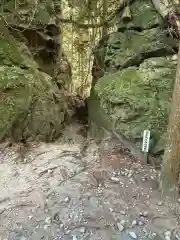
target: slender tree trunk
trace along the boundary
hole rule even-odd
[[[170,112],[168,128],[167,135],[167,140],[163,162],[162,166],[160,182],[160,186],[164,194],[170,194],[176,196],[178,192],[178,182],[180,170],[180,42],[179,45],[178,60],[176,76],[171,106],[171,112]]]

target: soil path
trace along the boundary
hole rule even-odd
[[[84,145],[85,139],[81,136],[77,134],[77,126],[73,126],[65,132],[63,142],[58,142],[51,144],[40,143],[32,144],[26,155],[26,162],[21,163],[17,157],[16,145],[6,149],[0,153],[0,239],[7,240],[55,240],[59,239],[68,240],[70,239],[75,240],[107,240],[150,239],[154,239],[158,240],[163,239],[180,239],[178,224],[180,213],[180,202],[174,203],[161,201],[160,194],[157,183],[158,173],[153,168],[146,166],[142,166],[138,163],[133,163],[128,155],[118,149],[106,148],[103,153],[99,151],[99,146],[89,139],[86,150],[82,151]]]

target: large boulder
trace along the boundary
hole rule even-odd
[[[69,112],[68,97],[64,90],[67,78],[61,76],[61,63],[64,57],[61,48],[61,33],[58,22],[58,15],[60,11],[60,2],[54,1],[39,1],[37,6],[37,1],[24,1],[23,3],[17,2],[16,10],[14,7],[14,1],[5,1],[3,8],[4,12],[0,20],[0,88],[1,95],[0,100],[0,141],[10,138],[16,141],[24,140],[28,139],[35,140],[51,141],[60,135],[65,122],[69,119]]]
[[[131,16],[131,20],[123,22],[122,19],[118,23],[118,31],[110,34],[104,45],[101,43],[99,46],[101,50],[94,53],[100,55],[101,63],[96,62],[97,66],[103,66],[103,74],[99,79],[95,78],[95,83],[92,87],[89,102],[89,111],[90,131],[93,136],[100,137],[104,136],[104,132],[100,130],[98,126],[102,126],[108,130],[115,130],[131,140],[135,140],[139,147],[142,142],[143,130],[148,129],[151,131],[151,152],[156,154],[163,151],[169,111],[169,104],[171,100],[172,91],[175,75],[177,60],[177,43],[172,37],[168,29],[163,29],[161,19],[152,5],[151,1],[147,1],[135,0],[130,7]],[[93,77],[97,74],[93,72]],[[102,57],[102,51],[105,55]],[[104,51],[101,46],[105,47]],[[102,65],[102,58],[104,60]]]

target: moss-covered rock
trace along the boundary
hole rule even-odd
[[[99,126],[102,126],[109,130],[114,130],[114,128],[128,138],[134,140],[140,145],[142,138],[143,130],[148,129],[151,131],[151,152],[156,154],[163,151],[170,103],[175,75],[177,60],[176,52],[177,48],[177,43],[169,33],[169,29],[162,25],[162,21],[151,1],[135,0],[122,11],[121,16],[118,23],[116,22],[118,28],[117,32],[109,34],[104,44],[98,45],[102,49],[97,49],[95,53],[94,69],[98,69],[98,65],[104,68],[100,70],[104,76],[95,81],[96,85],[92,85],[89,107],[90,129],[94,136],[102,137],[102,131],[99,132]],[[98,75],[93,70],[93,76]]]
[[[3,17],[0,18],[0,142],[6,138],[10,138],[17,141],[24,139],[50,141],[59,136],[62,128],[68,116],[68,103],[63,88],[66,80],[62,81],[61,88],[57,86],[55,79],[58,74],[58,79],[61,79],[59,70],[60,66],[59,64],[62,58],[60,37],[61,38],[59,26],[56,21],[56,17],[59,11],[54,1],[39,1],[37,6],[37,1],[28,1],[18,2],[15,10],[13,1],[5,1],[3,8]]]
[[[176,60],[170,56],[165,58],[151,58],[146,60],[138,67],[130,67],[114,74],[109,74],[100,79],[99,80],[94,89],[96,94],[100,100],[99,109],[102,109],[115,123],[115,129],[130,139],[142,139],[143,130],[147,129],[151,130],[151,134],[155,141],[153,148],[156,148],[156,141],[163,145],[163,141],[159,142],[160,138],[166,130],[169,108],[169,104],[171,96],[175,73],[176,67]],[[104,117],[100,125],[107,121]],[[100,120],[99,115],[97,117],[96,122]],[[101,110],[97,110],[96,113],[100,111]],[[160,149],[162,146],[158,146]]]
[[[160,17],[156,10],[154,8],[151,0],[145,0],[147,1],[141,0],[137,0],[133,2],[130,7],[131,21],[127,22],[119,21],[118,25],[119,29],[126,27],[127,28],[132,28],[132,27],[144,29],[150,28],[153,26],[154,26],[160,22]]]
[[[173,49],[175,42],[172,41],[170,37],[165,36],[164,32],[158,27],[152,29],[146,30],[139,32],[135,30],[128,30],[122,33],[123,32],[112,33],[109,37],[107,49],[105,59],[106,68],[105,70],[109,72],[115,69],[119,69],[133,65],[137,65],[141,63],[144,58],[148,58],[154,56],[164,56],[169,55],[174,53]]]
[[[117,121],[117,124],[123,133],[128,136],[137,137],[141,136],[143,129],[147,128],[153,130],[155,127],[155,132],[160,133],[167,123],[168,107],[172,89],[176,66],[176,61],[171,61],[171,57],[167,58],[151,58],[144,61],[138,68],[134,67],[130,67],[114,74],[108,75],[100,79],[95,89],[97,91],[102,103],[108,114],[112,114]]]
[[[22,69],[16,66],[12,67],[6,66],[0,66],[0,90],[1,94],[0,103],[0,141],[6,137],[10,137],[17,141],[23,139],[36,139],[50,141],[57,135],[59,134],[62,128],[66,112],[65,103],[64,104],[65,98],[59,91],[59,89],[51,84],[51,79],[48,75],[28,69]]]

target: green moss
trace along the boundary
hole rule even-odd
[[[121,21],[118,25],[119,28],[122,27],[126,26],[127,28],[130,27],[135,26],[133,27],[149,28],[155,24],[158,24],[160,19],[160,17],[156,10],[154,8],[152,4],[151,0],[145,0],[147,1],[141,0],[136,0],[130,7],[132,19],[132,21],[126,24]]]
[[[163,52],[161,54],[165,54],[165,48],[168,53],[168,51],[172,51],[170,46],[169,45],[169,41],[168,37],[165,37],[164,34],[159,27],[151,29],[140,32],[133,30],[128,30],[124,32],[120,32],[114,33],[111,34],[108,41],[108,45],[105,58],[105,61],[112,68],[118,66],[122,66],[126,63],[136,64],[138,65],[139,64],[141,59],[149,52],[154,52],[159,51]]]
[[[95,91],[100,99],[100,108],[104,110],[110,117],[116,121],[116,129],[130,138],[141,137],[144,129],[150,129],[152,134],[156,137],[157,141],[166,130],[169,110],[169,102],[171,97],[176,68],[176,62],[172,61],[171,58],[152,58],[144,61],[139,68],[132,67],[116,73],[107,75],[99,80],[95,87]]]
[[[1,92],[0,101],[0,140],[7,136],[11,136],[13,131],[13,138],[20,139],[22,138],[22,134],[25,128],[27,133],[27,137],[31,137],[31,139],[35,139],[38,136],[40,140],[51,140],[51,131],[55,128],[57,133],[61,130],[64,119],[65,108],[64,99],[57,88],[57,87],[52,84],[51,79],[48,75],[30,69],[28,70],[22,69],[16,66],[12,67],[4,66],[0,66],[0,94]],[[34,105],[34,100],[36,100]]]
[[[24,63],[23,59],[21,55],[18,50],[18,48],[14,46],[14,41],[11,41],[11,38],[8,38],[8,40],[5,36],[1,36],[0,41],[0,65],[10,65],[8,66],[15,65],[19,65]]]
[[[1,65],[0,70],[0,90],[1,94],[0,101],[0,138],[3,138],[5,134],[9,131],[15,121],[23,111],[28,109],[29,103],[31,99],[32,93],[32,88],[33,82],[31,81],[33,76],[33,75],[28,72],[17,67],[2,67]],[[29,80],[29,85],[28,83]]]

